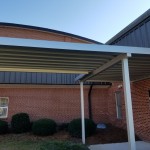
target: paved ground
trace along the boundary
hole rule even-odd
[[[128,143],[117,143],[113,144],[104,144],[92,145],[88,148],[90,148],[90,150],[128,150]],[[147,143],[142,141],[138,141],[137,143],[136,141],[136,146],[137,150],[150,150],[150,143]]]

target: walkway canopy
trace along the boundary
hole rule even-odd
[[[124,81],[124,88],[126,108],[127,126],[128,131],[129,147],[130,150],[135,150],[135,144],[134,129],[133,118],[131,97],[130,84],[130,80],[135,81],[143,79],[150,77],[150,48],[129,47],[123,46],[102,45],[98,44],[87,44],[71,43],[63,42],[47,41],[26,39],[22,39],[1,37],[0,40],[0,71],[9,71],[32,72],[44,72],[67,73],[74,73],[81,74],[77,80],[80,80],[81,94],[81,107],[82,129],[82,140],[85,144],[84,115],[84,103],[83,82],[88,81],[98,82],[101,81]],[[130,71],[130,77],[128,76]]]
[[[79,77],[85,81],[87,80],[96,81],[122,81],[122,69],[121,60],[125,55],[129,56],[129,65],[131,82],[132,81],[138,80],[149,77],[150,73],[150,48],[129,47],[121,46],[104,45],[96,44],[82,44],[62,42],[58,42],[48,41],[11,38],[4,38],[0,37],[0,71],[13,71],[36,72],[45,72],[68,73],[73,73],[88,74],[83,77],[83,75]]]

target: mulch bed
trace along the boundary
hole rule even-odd
[[[90,145],[94,144],[98,144],[115,143],[126,142],[128,141],[127,136],[127,131],[110,125],[105,129],[97,129],[96,133],[95,134],[91,136],[86,139],[86,144]],[[17,134],[13,134],[11,133],[3,135],[0,135],[0,142],[11,140],[18,140],[16,141],[27,140],[37,141],[46,140],[53,140],[66,141],[70,141],[76,143],[80,143],[82,142],[81,139],[75,138],[70,136],[67,131],[63,130],[61,130],[54,134],[55,135],[44,137],[36,136],[31,133]],[[137,137],[136,135],[136,140],[141,140]]]
[[[115,127],[111,125],[107,125],[107,128],[105,129],[97,129],[96,133],[92,136],[87,138],[87,143],[90,144],[100,144],[115,143],[128,142],[128,140],[127,131],[123,129],[116,127]],[[135,135],[137,141],[141,139],[138,138],[138,136]]]

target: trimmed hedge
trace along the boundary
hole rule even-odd
[[[71,121],[69,125],[68,130],[71,136],[79,138],[83,137],[82,136],[82,132],[81,123],[81,119],[79,118],[80,119],[75,119]],[[96,124],[90,119],[85,119],[85,137],[88,137],[95,133],[96,129]]]
[[[5,121],[0,120],[0,134],[4,134],[8,132],[8,123]]]
[[[32,130],[33,134],[42,136],[46,136],[54,134],[56,131],[56,124],[54,120],[50,119],[42,119],[35,121],[32,126]]]
[[[19,113],[17,114],[16,114],[12,116],[11,125],[12,131],[15,133],[22,133],[30,131],[31,127],[30,118],[29,120],[29,115],[26,113]]]

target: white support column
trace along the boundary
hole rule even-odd
[[[128,58],[124,58],[122,61],[122,69],[123,75],[124,91],[125,100],[126,114],[126,118],[127,126],[128,134],[129,150],[136,150],[135,140],[134,125],[133,117],[132,104],[131,95],[130,82],[129,73]]]
[[[85,124],[84,111],[84,97],[83,86],[83,82],[80,82],[80,87],[81,101],[81,116],[82,130],[82,143],[85,144]]]

